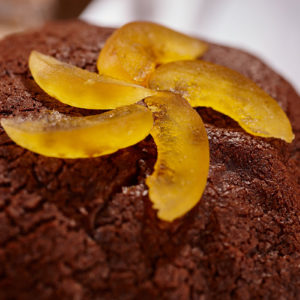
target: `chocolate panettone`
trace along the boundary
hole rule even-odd
[[[150,136],[135,145],[106,156],[84,159],[66,159],[50,158],[36,154],[16,145],[1,128],[0,149],[0,299],[203,299],[300,299],[300,223],[299,174],[300,98],[288,83],[258,59],[242,51],[218,45],[210,44],[202,59],[236,70],[254,81],[280,104],[292,123],[295,138],[292,144],[273,138],[262,138],[248,134],[233,120],[209,108],[196,108],[205,122],[210,148],[210,164],[207,185],[200,202],[187,214],[171,223],[159,220],[149,198],[145,178],[152,173],[157,156],[156,145]],[[33,79],[28,67],[28,58],[31,51],[36,50],[90,71],[96,71],[96,62],[100,51],[113,29],[96,27],[79,21],[49,23],[39,30],[9,36],[0,42],[0,117],[36,115],[47,108],[72,116],[90,115],[102,112],[71,107],[53,99],[40,89]]]

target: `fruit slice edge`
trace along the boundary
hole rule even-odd
[[[104,74],[122,80],[145,86],[149,76],[154,70],[156,65],[173,61],[187,59],[194,59],[202,55],[207,49],[207,44],[199,40],[154,23],[148,22],[133,22],[125,25],[117,30],[109,37],[100,53],[97,64],[98,68],[100,74]]]
[[[209,166],[209,147],[207,135],[202,121],[199,115],[190,105],[187,101],[180,96],[168,92],[160,95],[151,97],[145,99],[146,104],[153,113],[155,121],[151,133],[157,146],[157,161],[155,165],[153,174],[147,177],[146,182],[149,188],[149,195],[155,209],[158,209],[158,217],[163,220],[170,221],[182,216],[192,208],[200,199],[205,188]]]
[[[294,137],[289,119],[276,101],[249,79],[237,72],[222,66],[202,61],[178,61],[158,67],[149,80],[149,87],[158,90],[167,90],[181,94],[184,98],[188,100],[193,107],[200,106],[210,107],[228,116],[237,121],[244,130],[251,134],[264,137],[273,137],[282,139],[291,143]]]
[[[90,109],[112,109],[118,107],[135,103],[150,95],[154,95],[155,92],[137,85],[127,83],[105,76],[101,76],[96,73],[91,72],[60,61],[50,56],[40,53],[36,51],[32,51],[29,60],[29,67],[33,77],[37,84],[48,94],[63,103],[76,107]]]
[[[84,158],[100,156],[112,153],[118,150],[132,145],[144,139],[149,133],[153,125],[153,120],[152,113],[147,108],[140,105],[133,104],[129,106],[125,106],[102,114],[85,117],[72,117],[63,115],[57,112],[43,115],[37,119],[27,119],[15,118],[1,119],[1,124],[10,138],[17,144],[27,149],[45,156],[61,158]]]

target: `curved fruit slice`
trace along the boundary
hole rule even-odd
[[[200,199],[205,187],[209,168],[209,146],[207,137],[203,122],[198,114],[190,105],[187,101],[178,95],[170,93],[163,93],[160,95],[147,98],[145,101],[147,105],[154,114],[155,124],[150,133],[151,133],[157,146],[157,151],[158,155],[153,174],[145,180],[149,188],[149,194],[150,198],[158,212],[158,217],[169,222],[181,216],[191,209]]]
[[[265,137],[273,137],[282,139],[290,143],[294,137],[290,123],[286,115],[277,102],[261,89],[253,82],[239,73],[225,67],[202,61],[181,61],[160,66],[152,75],[149,81],[149,87],[158,90],[169,90],[180,94],[189,101],[192,106],[203,106],[210,107],[229,116],[238,122],[241,127],[246,131],[254,135]]]
[[[136,85],[130,84],[111,78],[93,73],[59,61],[50,56],[44,55],[34,50],[29,57],[29,67],[34,78],[37,83],[45,92],[66,104],[77,107],[91,109],[112,109],[118,107],[135,103],[148,96],[155,94],[155,92],[145,88]]]
[[[153,125],[152,113],[146,108],[142,106],[134,104],[135,105],[125,106],[102,114],[85,117],[72,117],[63,115],[57,112],[43,116],[37,120],[15,118],[11,119],[2,119],[1,124],[11,139],[21,146],[32,151],[46,156],[62,158],[82,158],[99,156],[115,152],[119,149],[127,147],[140,141],[148,135]]]
[[[135,83],[145,86],[149,76],[153,72],[156,65],[173,61],[187,59],[193,59],[202,55],[207,50],[207,45],[203,42],[199,40],[174,31],[163,26],[148,22],[133,22],[126,25],[115,31],[112,35],[106,42],[100,53],[97,65],[100,73],[129,82]]]

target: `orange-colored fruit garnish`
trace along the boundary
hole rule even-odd
[[[125,105],[133,104],[146,97],[155,94],[155,92],[137,85],[127,83],[105,76],[99,76],[98,74],[81,69],[69,64],[59,61],[52,57],[33,51],[30,56],[29,61],[29,68],[37,84],[47,93],[62,102],[69,105],[82,108],[93,109],[111,109]]]
[[[289,119],[276,101],[260,88],[253,82],[239,73],[225,67],[202,61],[179,61],[159,66],[149,79],[149,88],[159,90],[168,90],[180,94],[189,101],[193,107],[200,106],[210,107],[229,116],[238,122],[240,126],[248,132],[256,136],[280,138],[290,143],[294,137]]]
[[[125,25],[114,32],[108,39],[100,53],[97,65],[100,74],[104,74],[128,82],[134,83],[145,86],[148,78],[158,64],[162,64],[173,61],[187,59],[194,59],[202,55],[207,50],[207,45],[203,42],[172,30],[160,25],[148,22],[134,22]]]
[[[205,188],[209,166],[209,149],[208,140],[202,119],[199,115],[190,105],[187,101],[180,96],[170,93],[166,93],[144,99],[146,103],[154,115],[155,122],[151,133],[157,146],[157,151],[158,155],[153,174],[145,179],[149,189],[149,195],[155,209],[158,209],[158,215],[162,220],[171,221],[182,216],[193,207],[200,199]]]
[[[55,113],[34,120],[30,119],[24,120],[18,118],[2,119],[1,124],[9,136],[18,144],[30,150],[48,156],[63,158],[81,158],[98,156],[108,154],[141,141],[150,132],[157,146],[157,159],[153,173],[146,180],[149,190],[149,197],[162,220],[171,221],[182,216],[197,204],[205,188],[209,166],[209,143],[202,120],[192,106],[208,106],[233,118],[249,133],[265,137],[278,137],[290,143],[294,137],[288,118],[275,101],[254,83],[240,74],[224,67],[201,61],[187,61],[201,56],[206,49],[206,44],[198,40],[173,31],[160,25],[146,22],[135,22],[123,26],[110,37],[101,52],[98,61],[98,69],[102,75],[95,74],[58,61],[53,58],[34,51],[29,58],[29,67],[36,82],[49,94],[64,103],[81,108],[107,109],[116,108],[112,111],[88,117],[70,117]],[[149,109],[134,103],[144,98]],[[142,85],[152,88],[143,88]]]
[[[1,124],[10,138],[19,145],[34,152],[50,157],[67,158],[79,158],[94,157],[112,153],[118,150],[132,145],[144,139],[149,133],[153,125],[152,113],[147,108],[137,104],[129,105],[102,114],[85,117],[72,117],[63,115],[57,112],[42,116],[37,119],[26,119],[16,118],[2,119]]]

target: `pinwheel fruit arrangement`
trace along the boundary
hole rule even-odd
[[[61,158],[83,158],[107,155],[137,143],[151,134],[157,147],[157,160],[152,174],[146,178],[150,200],[158,213],[158,217],[165,221],[172,221],[188,212],[200,199],[205,188],[209,167],[209,143],[201,116],[192,108],[201,106],[210,107],[234,119],[247,133],[258,136],[278,138],[290,143],[294,137],[289,120],[276,101],[249,79],[230,69],[200,60],[208,46],[204,42],[159,25],[147,22],[132,22],[115,31],[108,39],[100,53],[97,64],[99,75],[60,61],[36,51],[32,52],[29,58],[29,68],[36,83],[49,95],[61,102],[78,108],[106,110],[101,114],[83,117],[72,117],[53,111],[43,113],[37,118],[28,117],[23,119],[19,117],[2,119],[1,124],[11,139],[24,148],[45,156]]]

